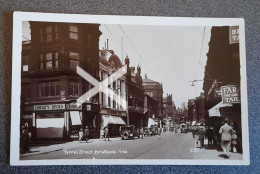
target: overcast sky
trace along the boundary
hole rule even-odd
[[[102,49],[106,40],[109,39],[109,49],[112,49],[119,58],[122,59],[122,36],[123,38],[123,61],[127,53],[130,60],[130,66],[134,66],[141,65],[143,78],[145,73],[147,74],[148,78],[163,83],[164,97],[167,93],[173,95],[173,99],[177,107],[180,107],[182,102],[186,102],[190,99],[199,96],[201,91],[203,93],[202,87],[203,83],[202,81],[195,83],[195,86],[191,86],[191,80],[203,80],[204,76],[204,68],[206,64],[208,48],[208,43],[210,39],[210,33],[211,27],[207,26],[204,34],[204,27],[198,26],[191,27],[169,26],[148,26],[126,25],[101,25],[100,28],[102,34],[100,38],[100,49]],[[29,23],[25,22],[23,24],[23,36],[30,39]]]

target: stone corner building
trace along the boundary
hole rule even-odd
[[[89,101],[80,106],[76,104],[76,100],[87,91],[91,88],[91,85],[76,73],[76,67],[79,66],[99,81],[99,37],[102,34],[99,29],[99,24],[85,24],[67,23],[45,22],[29,22],[31,31],[31,42],[24,42],[22,50],[21,103],[21,125],[27,123],[32,133],[32,138],[42,139],[43,138],[66,138],[70,136],[73,131],[81,127],[90,126],[91,131],[99,130],[99,100],[98,95],[94,97]]]

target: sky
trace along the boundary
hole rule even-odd
[[[122,60],[124,60],[127,54],[130,59],[130,66],[141,66],[141,72],[144,79],[146,73],[148,78],[158,82],[162,82],[163,86],[164,96],[168,94],[172,94],[174,103],[177,107],[181,107],[183,102],[188,102],[188,100],[197,97],[202,91],[203,81],[199,81],[195,83],[195,86],[191,86],[191,81],[196,80],[203,80],[204,76],[204,68],[206,64],[208,48],[208,44],[210,39],[210,34],[211,26],[156,26],[134,25],[114,25],[105,24],[107,25],[100,24],[100,30],[102,34],[100,37],[99,48],[102,50],[107,39],[109,39],[109,49],[114,50],[115,54]],[[30,31],[28,22],[23,22],[23,40],[30,39]]]

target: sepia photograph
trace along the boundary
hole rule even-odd
[[[150,17],[112,16],[32,13],[14,12],[12,102],[11,165],[72,165],[114,164],[203,165],[249,165],[249,160],[246,67],[244,25],[243,19],[230,19]]]

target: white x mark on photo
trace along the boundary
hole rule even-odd
[[[121,101],[120,105],[121,105],[123,109],[126,109],[126,99],[122,97],[117,94],[111,89],[108,86],[112,84],[115,81],[123,76],[127,71],[127,69],[126,64],[119,69],[101,82],[100,82],[93,77],[88,73],[78,66],[77,67],[77,74],[78,74],[83,78],[94,86],[93,88],[92,88],[84,94],[77,99],[77,103],[80,104],[84,103],[85,101],[89,101],[89,99],[97,94],[97,93],[102,92],[106,95],[110,96],[114,96],[111,98],[115,101]]]

